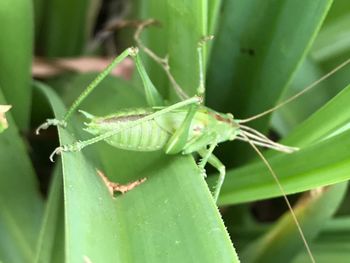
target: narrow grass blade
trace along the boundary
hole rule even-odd
[[[219,17],[221,9],[222,0],[208,0],[208,34],[213,35],[215,35],[219,19]]]
[[[324,263],[331,262],[341,262],[350,257],[350,236],[349,234],[350,230],[349,226],[350,222],[348,215],[343,215],[329,221],[325,222],[324,229],[313,245],[313,250],[318,262]],[[306,262],[306,257],[305,253],[301,253],[292,263],[299,263]]]
[[[349,150],[350,144],[350,130],[327,140],[301,150],[293,154],[289,154],[279,155],[269,158],[269,161],[284,187],[286,193],[295,193],[348,180],[350,179],[350,154]],[[238,203],[269,198],[282,195],[263,163],[254,163],[235,170],[229,171],[221,193],[220,204],[227,204]]]
[[[295,223],[288,211],[266,234],[265,234],[255,242],[248,246],[240,255],[243,262],[279,262],[292,260],[300,252],[304,252],[305,248],[299,234],[295,226]],[[327,188],[316,190],[301,199],[294,209],[306,237],[310,246],[313,240],[320,233],[325,225],[336,212],[347,190],[347,183],[342,183]],[[317,258],[314,259],[318,262]]]
[[[347,106],[348,101],[350,101],[350,85],[349,85],[335,97],[326,104],[323,107],[295,129],[282,143],[296,145],[299,147],[303,147],[315,143],[341,131],[346,129],[350,122],[350,110]]]
[[[315,41],[315,44],[312,48],[312,57],[319,62],[323,62],[341,56],[341,55],[350,51],[350,30],[348,26],[350,22],[350,16],[348,11],[350,8],[350,4],[348,1],[344,1],[335,1],[330,11],[320,32]]]

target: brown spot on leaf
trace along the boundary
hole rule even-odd
[[[98,170],[97,169],[97,174],[101,177],[108,189],[112,197],[114,196],[114,192],[120,192],[123,194],[129,191],[146,181],[147,178],[143,178],[129,183],[127,184],[121,184],[113,182],[112,182],[106,177],[102,171]]]

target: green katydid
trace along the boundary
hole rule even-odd
[[[189,98],[170,106],[165,106],[163,100],[149,78],[143,65],[137,48],[129,48],[114,60],[120,62],[126,56],[133,57],[144,84],[147,102],[151,108],[128,109],[103,117],[96,117],[88,113],[81,111],[91,122],[87,124],[86,131],[98,136],[86,141],[79,141],[71,145],[64,145],[57,148],[53,154],[68,151],[78,151],[91,144],[104,140],[113,146],[127,150],[140,151],[154,151],[164,149],[166,154],[186,154],[197,153],[203,158],[199,164],[199,168],[203,171],[207,161],[220,171],[219,181],[214,193],[214,199],[217,200],[225,174],[225,169],[223,165],[212,153],[218,143],[235,139],[250,140],[255,144],[286,152],[293,152],[296,148],[288,147],[274,142],[258,132],[246,126],[242,125],[229,114],[220,113],[201,105],[204,88],[203,73],[200,74],[200,83],[197,96]],[[90,87],[80,96],[67,113],[63,120],[49,120],[39,127],[38,131],[51,125],[65,125],[71,114],[90,91]],[[102,77],[97,77],[99,83],[107,73],[108,69],[101,73]],[[202,43],[198,48],[198,53],[201,61]],[[91,90],[97,86],[93,81]],[[183,90],[181,94],[185,94]]]
[[[96,78],[76,100],[61,120],[49,119],[37,129],[37,133],[42,129],[46,129],[52,125],[66,126],[69,119],[82,102],[112,70],[116,66],[124,59],[129,56],[133,58],[143,83],[147,102],[150,108],[126,109],[104,117],[96,117],[89,113],[81,111],[90,121],[84,130],[96,136],[88,140],[76,142],[70,145],[63,145],[55,149],[50,157],[52,161],[53,155],[65,152],[81,151],[84,147],[100,141],[105,141],[112,146],[123,149],[137,151],[154,151],[163,149],[166,154],[187,154],[198,153],[202,159],[197,166],[205,176],[204,166],[209,163],[217,169],[220,175],[213,196],[217,201],[225,176],[225,167],[218,158],[213,155],[213,151],[218,143],[237,139],[248,142],[260,156],[269,169],[283,196],[293,217],[311,259],[314,263],[313,257],[298,221],[289,202],[284,190],[272,168],[256,146],[266,147],[283,152],[290,153],[297,150],[297,148],[285,146],[274,142],[259,132],[243,124],[265,115],[290,102],[315,86],[319,83],[350,62],[348,60],[302,91],[284,102],[260,114],[244,120],[236,120],[231,113],[220,113],[202,105],[205,91],[202,52],[202,47],[207,38],[200,41],[198,46],[199,68],[199,83],[196,96],[189,97],[176,82],[171,74],[167,59],[161,59],[149,49],[143,45],[139,38],[142,28],[150,23],[145,22],[139,27],[135,35],[138,46],[163,67],[181,101],[172,105],[167,106],[148,76],[141,60],[138,48],[128,48],[123,52],[102,72]]]

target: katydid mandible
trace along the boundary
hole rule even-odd
[[[104,141],[115,147],[127,150],[138,151],[151,151],[164,150],[166,154],[187,154],[198,153],[202,158],[198,165],[202,175],[206,176],[204,168],[208,162],[219,171],[219,177],[213,195],[214,200],[217,201],[225,176],[225,167],[213,153],[218,143],[238,139],[249,143],[267,166],[278,186],[286,202],[310,257],[311,261],[315,262],[305,237],[284,190],[272,168],[256,146],[261,146],[287,153],[291,153],[299,149],[274,142],[261,133],[243,124],[263,116],[292,101],[324,80],[349,63],[350,59],[346,61],[320,79],[287,100],[266,111],[245,120],[236,120],[231,113],[220,113],[202,105],[205,91],[202,51],[203,44],[211,37],[204,38],[199,42],[197,50],[199,61],[199,83],[196,96],[190,97],[182,90],[170,72],[168,58],[162,59],[141,43],[139,36],[143,28],[152,23],[150,20],[139,27],[135,35],[135,39],[139,47],[153,59],[162,66],[181,101],[170,106],[166,106],[163,99],[147,74],[140,57],[138,48],[131,47],[127,49],[114,59],[110,65],[102,72],[96,78],[76,100],[61,120],[55,119],[49,119],[37,129],[36,133],[53,125],[65,127],[69,119],[83,101],[111,71],[117,65],[128,56],[132,57],[143,82],[148,108],[126,109],[113,114],[102,117],[97,117],[84,111],[80,111],[90,122],[86,124],[85,130],[96,136],[88,140],[76,142],[70,145],[64,145],[57,147],[50,157],[51,161],[56,153],[80,151],[85,147],[100,141]]]

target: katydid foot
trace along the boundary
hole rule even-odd
[[[36,135],[40,135],[39,134],[41,130],[45,130],[49,128],[51,126],[60,126],[64,128],[68,125],[67,124],[66,121],[62,120],[54,119],[46,119],[46,122],[45,122],[38,127],[35,132]]]
[[[81,151],[84,147],[85,146],[82,141],[77,141],[72,144],[67,145],[63,145],[56,148],[51,154],[49,158],[51,162],[55,162],[54,161],[53,157],[56,155],[60,155],[63,152],[74,152]]]

